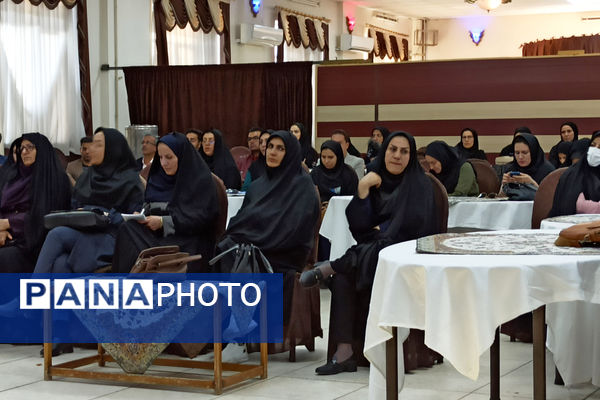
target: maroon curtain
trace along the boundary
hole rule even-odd
[[[221,56],[222,61],[221,62],[225,64],[231,64],[231,57],[230,22],[230,4],[222,2],[219,4],[223,14],[224,24],[223,32],[221,34],[222,42],[221,50],[222,58]]]
[[[35,6],[38,6],[43,3],[47,8],[52,10],[56,8],[58,4],[62,2],[64,6],[70,9],[76,5],[79,0],[29,0],[30,3]],[[24,0],[11,0],[15,3],[18,4]]]
[[[238,64],[214,66],[132,67],[124,68],[131,124],[157,124],[161,135],[173,131],[184,131],[190,128],[206,129],[210,127],[221,129],[224,133],[228,146],[246,145],[247,129],[256,125],[271,129],[288,129],[292,121],[305,121],[310,125],[312,118],[311,62],[301,63],[267,64]]]
[[[323,47],[324,55],[324,59],[325,61],[329,60],[329,24],[324,22],[322,22],[322,26],[324,34],[324,49]]]
[[[585,54],[596,53],[600,53],[600,35],[595,35],[587,36],[574,36],[567,38],[552,39],[530,42],[522,45],[522,56],[529,56],[557,55],[559,51],[568,50],[584,50]]]

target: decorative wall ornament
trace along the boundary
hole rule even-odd
[[[251,12],[255,18],[258,14],[261,8],[262,2],[262,0],[249,0]]]
[[[484,36],[485,30],[470,30],[469,33],[469,35],[471,39],[476,46],[478,46]]]
[[[354,30],[356,21],[354,17],[348,16],[346,16],[346,21],[347,29],[349,34],[352,34]]]

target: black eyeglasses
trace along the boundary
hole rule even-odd
[[[481,193],[476,197],[480,198],[484,198],[493,199],[497,197],[498,197],[498,193],[492,192],[490,193]]]

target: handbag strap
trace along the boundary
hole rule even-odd
[[[273,270],[271,265],[267,258],[264,255],[259,247],[252,245],[251,244],[253,253],[258,254],[265,268],[267,273],[273,273]]]
[[[182,258],[177,258],[173,260],[166,261],[158,263],[157,266],[159,268],[165,267],[173,265],[178,265],[180,264],[198,260],[202,258],[202,254],[197,254],[197,255],[181,257]]]
[[[237,244],[236,245],[225,251],[216,256],[209,261],[209,265],[212,266],[222,258],[226,255],[240,248],[240,246],[241,245]]]

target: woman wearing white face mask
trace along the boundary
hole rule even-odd
[[[587,155],[574,165],[564,172],[559,181],[555,194],[552,209],[549,216],[553,216],[579,214],[593,214],[600,213],[600,131],[595,131],[592,136],[590,146],[587,151]]]

